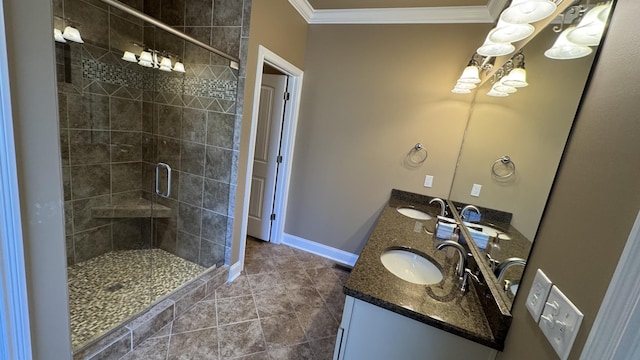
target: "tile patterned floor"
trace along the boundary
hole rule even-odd
[[[73,349],[77,348],[146,308],[152,303],[203,272],[205,268],[159,249],[113,251],[81,263],[68,267],[68,280],[70,315]]]
[[[270,360],[291,359],[302,360],[309,359],[318,360],[331,359],[345,297],[342,292],[342,286],[347,279],[348,273],[334,267],[334,263],[323,258],[282,245],[276,245],[249,239],[247,243],[245,270],[238,279],[219,288],[215,293],[201,301],[179,318],[175,320],[145,342],[133,352],[122,358],[127,360],[140,359],[217,359]]]

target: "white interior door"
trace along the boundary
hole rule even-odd
[[[250,197],[247,231],[248,235],[262,240],[269,241],[270,235],[276,181],[282,122],[284,113],[287,76],[283,75],[277,75],[263,74],[259,103],[258,123]]]

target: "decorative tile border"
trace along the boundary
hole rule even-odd
[[[237,78],[229,71],[223,71],[218,78],[215,78],[215,68],[221,67],[216,65],[205,66],[210,69],[208,73],[211,78],[204,78],[178,75],[174,73],[165,73],[158,71],[143,71],[147,69],[140,69],[112,64],[89,58],[82,58],[82,73],[84,79],[99,81],[104,83],[137,89],[201,97],[205,97],[230,101],[235,101],[238,88]]]

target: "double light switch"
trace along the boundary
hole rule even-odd
[[[572,346],[575,339],[583,318],[583,314],[577,308],[549,279],[539,268],[526,301],[526,305],[534,320],[539,323],[540,328],[560,358],[564,360],[568,358]]]

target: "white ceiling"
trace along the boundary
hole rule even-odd
[[[341,8],[318,8],[314,8],[308,0],[288,0],[292,5],[309,24],[424,24],[455,23],[493,23],[509,0],[487,0],[486,4],[482,5],[482,0],[451,0],[447,1],[447,6],[442,6],[445,2],[434,0],[405,0],[402,7],[390,7],[382,6],[380,1],[368,0],[370,8],[351,7],[344,8],[349,5],[341,5]],[[321,4],[321,0],[311,0],[317,4]],[[478,3],[481,5],[467,5]]]

